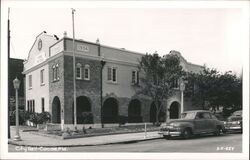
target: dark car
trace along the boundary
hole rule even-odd
[[[186,139],[190,138],[193,135],[198,135],[212,133],[216,135],[220,135],[220,134],[225,132],[225,130],[223,122],[218,120],[210,111],[202,110],[195,110],[191,111],[187,111],[182,113],[181,115],[181,119],[172,120],[160,129],[159,134],[163,135],[164,138],[168,139],[172,137],[173,136],[180,136]]]
[[[226,130],[229,131],[238,131],[242,133],[243,128],[242,127],[242,110],[237,110],[239,111],[235,111],[232,115],[228,117],[226,122],[224,123],[225,127]]]

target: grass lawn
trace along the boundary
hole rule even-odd
[[[123,126],[117,127],[103,128],[99,128],[85,129],[86,132],[84,133],[82,129],[79,128],[76,132],[72,131],[68,131],[68,136],[79,136],[83,137],[103,135],[112,134],[130,133],[143,132],[145,131],[144,125],[138,125],[134,126]],[[57,130],[58,131],[47,131],[41,130],[38,132],[41,132],[45,134],[53,135],[62,136],[65,132]],[[157,131],[161,128],[159,126],[149,125],[147,125],[147,131]]]

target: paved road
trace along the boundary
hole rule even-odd
[[[95,146],[74,147],[62,148],[63,151],[74,152],[197,152],[204,153],[210,152],[217,153],[221,152],[230,153],[235,152],[233,153],[238,153],[242,152],[242,134],[227,134],[219,137],[207,135],[208,136],[196,137],[188,140],[178,139],[164,140],[166,139],[158,139],[146,141],[124,144],[103,145]],[[9,144],[9,151],[18,151],[15,149],[21,149]],[[44,148],[46,151],[50,151],[48,149]],[[21,151],[24,151],[24,147]]]

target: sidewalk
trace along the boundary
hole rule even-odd
[[[22,141],[13,141],[13,138],[15,134],[15,129],[11,127],[11,139],[9,139],[9,144],[19,145],[28,146],[32,146],[53,147],[63,147],[84,146],[103,145],[108,144],[123,143],[127,143],[132,142],[149,140],[154,139],[161,138],[157,131],[151,132],[147,132],[146,138],[144,132],[138,133],[119,134],[113,135],[98,136],[92,137],[88,137],[72,139],[67,139],[63,140],[50,137],[47,137],[39,135],[32,134],[28,132],[24,132],[20,131],[20,134]]]

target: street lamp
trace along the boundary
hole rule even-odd
[[[14,88],[16,92],[15,91],[16,99],[16,135],[14,136],[14,140],[16,141],[20,141],[21,139],[20,135],[19,134],[19,117],[18,112],[19,114],[18,107],[18,90],[20,86],[20,82],[16,77],[13,81]]]
[[[101,63],[101,69],[100,73],[101,81],[100,83],[101,87],[100,85],[101,90],[100,94],[101,104],[101,124],[102,128],[104,128],[103,115],[103,86],[102,82],[103,80],[103,76],[102,72],[105,64],[106,64],[106,60],[105,62],[102,58]]]

